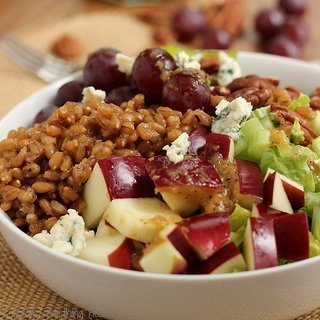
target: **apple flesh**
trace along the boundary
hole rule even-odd
[[[287,215],[287,213],[279,211],[280,210],[275,210],[271,208],[265,207],[264,205],[260,204],[253,204],[252,213],[251,217],[260,217],[266,219],[273,219],[278,217],[281,216]]]
[[[209,133],[206,138],[206,144],[204,150],[204,157],[208,159],[209,159],[214,155],[218,153],[222,156],[223,159],[227,159],[229,162],[233,162],[234,156],[234,143],[231,137],[225,134]]]
[[[243,249],[244,255],[248,270],[253,270],[267,268],[277,266],[278,261],[276,240],[274,231],[273,220],[269,219],[257,218],[251,217],[248,219],[247,226],[245,232],[243,244]]]
[[[199,154],[199,153],[205,145],[206,143],[206,137],[208,134],[207,130],[203,127],[202,126],[200,127],[191,133],[189,137],[190,145],[188,149],[188,153],[193,154]]]
[[[268,175],[264,182],[263,187],[263,195],[264,193],[263,201],[263,205],[264,205],[273,209],[288,213],[293,213],[292,207],[282,183],[282,181],[278,172],[274,171],[274,172]]]
[[[111,201],[103,217],[112,227],[128,238],[145,243],[150,243],[158,232],[166,226],[170,224],[174,224],[179,222],[183,219],[179,215],[175,214],[165,203],[156,198],[135,198],[130,199],[115,199]]]
[[[238,183],[238,192],[236,196],[236,199],[241,206],[249,210],[251,210],[254,203],[261,203],[263,200],[263,180],[262,173],[259,167],[256,163],[250,161],[237,159],[236,162],[237,167]]]
[[[233,242],[229,242],[229,243],[225,245],[221,248],[209,258],[206,260],[201,262],[194,268],[193,273],[200,274],[214,274],[227,273],[231,273],[235,271],[246,271],[246,264],[244,259],[239,249]]]
[[[139,263],[143,271],[148,272],[167,274],[176,274],[184,272],[187,268],[187,261],[174,246],[171,242],[167,237],[176,227],[175,225],[169,225],[159,232],[154,241],[143,250],[143,254],[141,259],[140,259]]]
[[[292,261],[297,261],[309,258],[309,234],[308,221],[306,213],[302,212],[298,212],[298,213],[287,215],[274,219],[274,227],[276,239],[278,254],[279,258],[282,259]]]
[[[91,229],[96,227],[101,219],[110,202],[114,199],[129,198],[154,197],[154,186],[146,171],[145,166],[146,159],[139,156],[125,156],[123,157],[113,156],[98,161],[95,166],[92,173],[85,186],[84,191],[84,199],[86,202],[86,208],[83,213],[83,217],[87,228]]]
[[[149,159],[146,164],[146,168],[156,187],[156,192],[160,193],[163,199],[173,211],[185,217],[191,214],[200,207],[201,202],[206,198],[213,196],[223,185],[219,175],[215,168],[205,159],[194,155],[186,155],[182,162],[175,164],[171,162],[166,156],[159,156]]]
[[[132,260],[134,253],[134,246],[131,240],[122,235],[118,232],[115,232],[111,235],[101,237],[97,237],[90,239],[86,241],[86,247],[82,249],[78,257],[84,260],[103,265],[116,267],[124,269],[132,269]]]
[[[304,205],[305,200],[304,193],[304,189],[302,185],[287,177],[277,172],[277,174],[280,178],[281,182],[293,209],[297,210],[303,207]],[[274,170],[269,168],[265,176],[264,181],[272,174],[276,171]]]

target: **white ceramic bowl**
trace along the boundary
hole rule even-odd
[[[314,258],[280,267],[234,274],[214,275],[164,275],[141,273],[96,265],[54,251],[35,241],[17,228],[4,213],[0,211],[0,230],[7,242],[19,258],[32,273],[51,289],[66,299],[87,310],[115,320],[189,320],[203,320],[222,319],[226,320],[271,319],[290,319],[320,306],[320,257]],[[281,85],[291,85],[299,87],[309,93],[315,86],[320,84],[320,67],[295,60],[255,53],[239,53],[239,60],[245,74],[273,75],[281,78]],[[43,108],[54,96],[58,87],[69,78],[51,85],[28,98],[12,110],[0,123],[1,140],[10,129],[29,125],[37,112]]]

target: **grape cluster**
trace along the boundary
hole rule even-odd
[[[198,36],[201,47],[207,49],[227,49],[230,47],[232,38],[228,31],[222,28],[216,28],[209,25],[205,16],[203,10],[195,8],[185,7],[179,7],[173,14],[171,18],[171,25],[172,29],[177,36],[178,40],[182,42],[187,42],[192,40]]]
[[[82,99],[82,91],[84,87],[92,86],[96,89],[100,89],[106,91],[106,95],[105,102],[119,105],[123,102],[128,101],[139,93],[144,93],[147,105],[163,105],[184,113],[189,109],[207,108],[210,103],[210,90],[205,81],[205,77],[202,71],[191,69],[182,69],[178,67],[173,57],[166,51],[160,48],[153,48],[142,51],[137,57],[134,62],[130,76],[120,71],[116,62],[116,54],[119,52],[110,48],[104,48],[97,51],[90,55],[83,69],[83,80],[76,80],[68,82],[60,87],[54,100],[54,106],[57,107],[61,106],[68,101],[80,102]],[[51,113],[54,107],[50,107],[40,112],[36,117],[35,122],[43,122]]]
[[[302,19],[303,15],[306,13],[308,6],[308,0],[279,0],[278,7],[263,10],[256,16],[256,31],[260,34],[265,51],[269,53],[296,58],[300,57],[302,50],[308,39],[308,29]]]

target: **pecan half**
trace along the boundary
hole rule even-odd
[[[232,92],[231,94],[228,98],[228,100],[232,100],[238,98],[238,97],[242,97],[246,100],[252,104],[253,108],[257,108],[265,106],[268,100],[271,98],[272,94],[272,89],[268,88],[265,88],[259,89],[255,87],[249,87],[247,88],[242,89]]]
[[[311,125],[309,121],[297,113],[291,110],[286,107],[279,104],[273,103],[271,106],[270,111],[274,118],[279,121],[281,127],[282,126],[286,126],[289,124],[293,125],[296,117],[297,119],[298,117],[299,124],[300,122],[301,129],[304,133],[305,140],[300,144],[305,145],[312,143],[313,139],[314,139],[318,136],[316,132]]]
[[[51,50],[55,55],[64,59],[72,59],[77,58],[82,55],[84,51],[84,47],[81,41],[73,35],[65,34],[58,38],[53,44]]]
[[[232,92],[242,89],[251,88],[253,87],[259,89],[271,89],[277,85],[277,83],[275,83],[273,79],[265,78],[260,77],[256,75],[249,75],[245,77],[241,77],[234,80],[228,85],[228,87],[231,91]]]

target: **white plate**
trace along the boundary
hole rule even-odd
[[[143,273],[99,266],[59,253],[40,244],[15,227],[3,211],[0,215],[0,230],[7,242],[19,258],[31,272],[51,289],[66,299],[87,310],[115,320],[189,320],[203,320],[222,319],[227,320],[268,319],[290,319],[320,306],[320,257],[310,259],[280,267],[234,274],[216,275],[163,275]],[[289,85],[299,87],[308,93],[320,83],[320,70],[319,66],[284,58],[254,53],[239,53],[239,60],[245,74],[271,75],[280,77],[282,86]],[[53,84],[33,95],[14,108],[0,123],[0,139],[4,138],[10,129],[31,124],[37,112],[49,104],[61,84],[71,78]]]

